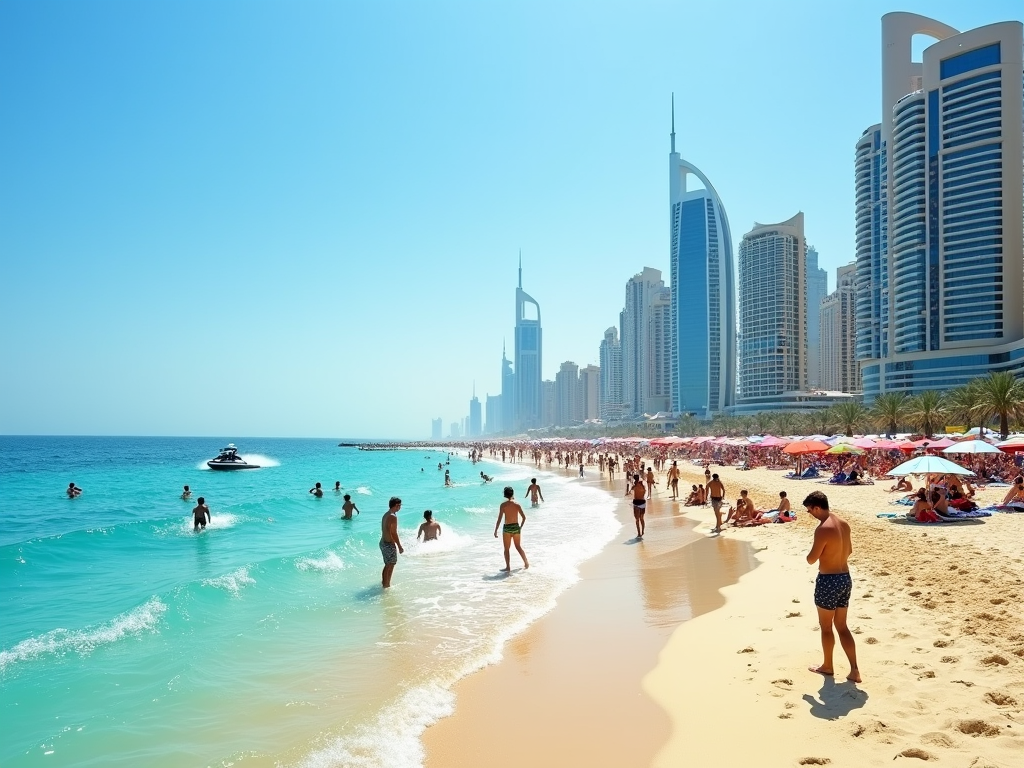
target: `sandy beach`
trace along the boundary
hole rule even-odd
[[[876,513],[907,511],[892,504],[887,482],[853,487],[783,479],[783,472],[716,467],[732,500],[746,487],[759,510],[771,507],[784,489],[799,513],[795,523],[713,533],[711,508],[690,508],[668,501],[663,478],[648,512],[648,532],[642,544],[636,544],[628,502],[621,502],[622,533],[604,552],[583,566],[580,582],[560,597],[557,608],[508,645],[503,661],[459,682],[455,713],[425,733],[428,766],[558,764],[623,766],[802,765],[868,766],[910,760],[974,768],[1019,766],[1024,749],[1024,623],[1020,609],[1024,588],[1024,515],[1002,515],[953,525],[919,526],[879,519]],[[864,679],[862,684],[845,683],[846,660],[838,646],[834,680],[807,670],[821,655],[813,592],[815,569],[804,561],[815,523],[799,504],[811,490],[823,490],[852,527],[854,591],[849,613]],[[702,479],[702,469],[682,464],[681,490]],[[981,505],[1001,500],[1005,488],[979,491]],[[613,485],[595,480],[618,496],[624,491],[621,472]]]

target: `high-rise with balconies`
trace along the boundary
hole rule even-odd
[[[806,254],[803,213],[797,213],[793,218],[777,224],[757,224],[743,237],[739,250],[740,401],[767,401],[786,392],[806,391],[808,381]]]
[[[916,392],[954,387],[993,370],[1008,370],[1024,377],[1024,75],[1024,25],[1016,21],[997,23],[960,33],[943,23],[910,13],[890,13],[882,17],[882,123],[867,130],[857,144],[856,167],[857,193],[857,355],[861,363],[865,398],[869,401],[884,391]],[[924,50],[921,63],[912,61],[911,39],[919,33],[939,40]]]

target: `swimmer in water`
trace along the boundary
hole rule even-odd
[[[353,519],[352,513],[354,509],[357,515],[360,512],[355,504],[352,502],[349,494],[344,494],[344,502],[342,506],[343,514],[341,519]]]
[[[317,498],[323,498],[323,491],[320,482],[316,482],[315,486],[309,490],[309,493],[314,495]]]
[[[186,500],[190,499],[192,494],[189,485],[183,485],[183,491],[181,495],[181,500]]]
[[[340,486],[340,481],[336,481],[334,488],[334,492],[336,493],[340,493],[342,489],[341,484]]]
[[[82,488],[76,486],[74,482],[71,482],[67,490],[67,496],[70,498],[77,498],[82,492]]]
[[[532,478],[531,483],[526,492],[526,496],[530,497],[532,507],[538,507],[540,502],[545,501],[540,487],[537,483],[536,478]]]
[[[205,503],[204,497],[199,497],[197,501],[197,506],[193,509],[194,523],[194,531],[205,529],[206,525],[210,522],[211,518],[209,509]]]
[[[441,534],[441,528],[440,524],[433,520],[433,514],[431,510],[426,510],[423,514],[425,521],[419,527],[417,535],[417,541],[422,536],[424,542],[438,539]]]
[[[480,476],[485,484],[491,482],[493,479],[493,477],[485,474],[485,473],[481,471]]]
[[[452,482],[450,476],[450,470],[445,470],[444,481],[444,487],[452,487]]]

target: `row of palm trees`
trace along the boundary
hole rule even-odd
[[[1024,382],[1005,372],[998,372],[945,392],[929,390],[913,396],[902,392],[891,392],[880,395],[868,408],[857,401],[842,402],[828,409],[803,414],[791,412],[765,412],[748,416],[716,417],[710,424],[687,415],[680,419],[677,432],[685,436],[709,434],[724,435],[741,435],[775,433],[781,435],[804,434],[831,434],[840,430],[848,436],[872,428],[890,435],[900,432],[917,431],[929,437],[949,424],[983,428],[992,426],[998,419],[998,431],[1005,440],[1011,428],[1024,426]]]

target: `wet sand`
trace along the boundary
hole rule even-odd
[[[427,766],[448,767],[466,766],[577,765],[616,767],[650,764],[661,747],[670,739],[672,724],[667,712],[642,689],[641,680],[655,667],[660,653],[680,623],[723,606],[720,590],[755,565],[750,545],[723,537],[710,538],[696,532],[696,522],[682,515],[682,508],[665,501],[664,486],[648,504],[646,537],[637,542],[630,500],[623,498],[624,480],[621,471],[613,483],[599,478],[595,467],[585,483],[606,489],[622,500],[617,513],[623,525],[619,535],[597,556],[581,567],[581,580],[558,598],[557,607],[506,646],[503,660],[461,681],[455,686],[456,714],[430,727],[424,735]],[[526,528],[523,547],[529,552],[529,534]]]

